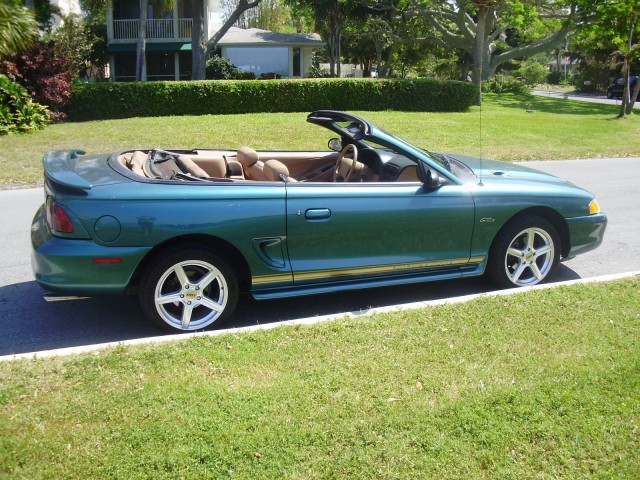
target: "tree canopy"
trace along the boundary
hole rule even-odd
[[[588,56],[593,54],[604,64],[608,59],[612,70],[619,70],[625,79],[625,86],[620,111],[620,116],[631,113],[638,94],[638,86],[637,82],[633,91],[629,88],[631,84],[632,68],[640,58],[640,46],[637,42],[637,38],[640,33],[638,18],[640,11],[640,0],[606,0],[598,2],[583,1],[581,6],[585,16],[597,21],[586,22],[577,30],[576,39],[579,49]]]

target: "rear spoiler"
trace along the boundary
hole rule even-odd
[[[92,184],[74,172],[76,160],[86,152],[80,150],[54,150],[46,153],[43,159],[43,164],[45,176],[58,184],[66,187],[84,190],[91,190]]]

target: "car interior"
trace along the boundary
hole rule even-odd
[[[289,151],[258,151],[245,145],[236,151],[224,150],[198,150],[184,151],[140,150],[120,152],[117,156],[117,164],[137,176],[152,179],[194,181],[224,181],[311,182],[418,182],[417,168],[415,162],[387,150],[373,148],[365,144],[348,143],[340,152],[334,151],[297,152]]]

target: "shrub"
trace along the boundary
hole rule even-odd
[[[513,74],[522,78],[527,85],[534,85],[543,82],[546,78],[549,72],[546,67],[534,59],[526,60],[521,63],[519,68]]]
[[[151,116],[254,113],[263,112],[305,112],[321,109],[355,110],[448,111],[463,111],[476,102],[476,88],[467,82],[426,79],[403,80],[347,79],[305,79],[299,80],[157,82],[111,83],[98,83],[75,85],[69,117],[74,120],[81,120]]]
[[[231,61],[223,57],[215,55],[206,61],[205,74],[207,79],[222,80],[229,80],[237,78],[238,74],[238,69]]]
[[[80,15],[74,14],[70,14],[63,18],[63,23],[46,37],[52,42],[55,49],[61,57],[66,59],[68,70],[73,79],[77,79],[83,77],[89,77],[88,73],[93,67],[92,59],[96,43],[101,43],[101,39],[92,31],[91,26],[86,23]]]
[[[281,79],[283,76],[279,74],[274,72],[267,72],[260,75],[259,80],[268,80]]]
[[[237,80],[254,80],[256,79],[256,75],[252,72],[238,71],[238,73],[236,77]]]
[[[530,89],[523,83],[511,77],[506,77],[502,75],[496,75],[493,79],[482,81],[482,88],[483,92],[492,93],[503,93],[526,94],[530,93]]]
[[[27,51],[9,57],[4,61],[0,63],[0,73],[4,73],[13,81],[22,85],[27,89],[34,101],[48,107],[50,111],[51,120],[56,121],[65,119],[67,115],[65,111],[71,96],[71,76],[68,69],[66,60],[56,52],[52,42],[45,43],[35,42]]]
[[[562,72],[556,70],[554,71],[550,71],[547,76],[547,83],[551,84],[552,85],[556,85],[560,84],[563,78],[563,76]]]
[[[34,102],[26,89],[22,86],[10,80],[6,75],[0,74],[0,134],[7,134],[17,132],[23,133],[42,128],[48,123],[49,117],[48,111],[45,107]]]

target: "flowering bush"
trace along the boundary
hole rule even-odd
[[[25,87],[35,102],[42,104],[49,108],[52,121],[64,120],[67,116],[66,111],[71,95],[71,78],[65,58],[56,53],[53,43],[36,42],[27,50],[21,53],[10,56],[4,61],[0,63],[0,73],[4,73],[13,81]]]

